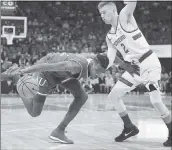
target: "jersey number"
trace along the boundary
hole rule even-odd
[[[121,46],[126,54],[127,53],[130,52],[128,51],[130,50],[126,49],[125,45],[122,43],[121,42]]]

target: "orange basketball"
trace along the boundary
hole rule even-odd
[[[25,76],[22,77],[22,79],[21,77],[17,83],[17,90],[20,96],[24,98],[33,98],[36,94],[39,88],[37,80],[31,76],[27,76],[29,75]]]

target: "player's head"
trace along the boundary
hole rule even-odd
[[[116,21],[118,16],[116,4],[113,2],[103,2],[103,1],[98,4],[98,9],[102,19],[106,24],[112,24],[113,21]]]
[[[97,54],[91,62],[89,72],[90,72],[90,76],[93,80],[95,78],[106,71],[106,69],[109,63],[109,59],[107,58],[106,54],[98,54],[98,56]]]

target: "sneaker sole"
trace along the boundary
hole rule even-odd
[[[49,138],[55,141],[56,141],[66,144],[72,144],[74,143],[69,143],[58,138],[57,137],[49,136]]]
[[[163,143],[163,146],[166,147],[172,147],[172,143]]]
[[[165,145],[163,144],[164,147],[172,147],[172,145]]]

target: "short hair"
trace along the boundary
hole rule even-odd
[[[101,54],[97,54],[96,58],[99,63],[100,63],[101,67],[104,67],[102,68],[106,69],[109,63],[109,60],[106,54],[104,53],[99,53]]]
[[[98,5],[98,9],[100,9],[105,6],[108,5],[114,6],[117,11],[116,4],[114,2],[106,1],[101,1]]]

